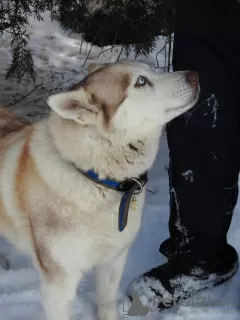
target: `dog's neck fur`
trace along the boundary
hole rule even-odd
[[[99,134],[95,128],[90,126],[82,126],[73,121],[63,119],[55,113],[53,111],[47,121],[49,132],[53,142],[53,144],[64,159],[70,163],[72,163],[81,170],[87,170],[92,169],[99,174],[100,179],[108,177],[120,181],[130,178],[137,177],[149,169],[152,165],[157,153],[159,142],[160,132],[154,132],[153,134],[135,141],[125,143],[121,140],[118,144],[113,143]]]

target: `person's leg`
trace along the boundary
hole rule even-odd
[[[226,237],[231,221],[238,194],[238,177],[240,162],[240,103],[238,98],[240,81],[239,79],[240,61],[237,56],[240,51],[240,44],[236,39],[240,37],[240,6],[233,0],[213,0],[209,1],[205,0],[198,1],[184,0],[178,7],[178,20],[175,37],[174,57],[173,61],[174,71],[192,69],[197,70],[200,75],[201,94],[199,104],[194,110],[171,122],[167,128],[170,157],[169,177],[170,183],[170,206],[171,210],[169,226],[170,232],[170,239],[161,245],[161,252],[168,257],[178,254],[196,252],[198,260],[208,252],[219,250],[227,243]],[[192,18],[187,21],[192,13]]]
[[[139,301],[150,309],[163,309],[201,289],[212,286],[227,280],[237,271],[238,259],[236,251],[227,244],[227,234],[231,221],[238,194],[238,182],[240,143],[240,103],[238,98],[240,85],[239,75],[240,69],[240,45],[237,40],[240,35],[240,5],[233,0],[177,0],[177,21],[174,48],[174,70],[196,70],[200,73],[201,95],[198,106],[184,115],[172,121],[167,128],[170,157],[169,177],[170,181],[170,207],[171,211],[169,224],[170,238],[162,244],[160,250],[168,259],[168,263],[150,271],[135,281],[133,285],[132,297]]]

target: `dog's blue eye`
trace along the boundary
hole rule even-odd
[[[136,87],[138,87],[146,85],[148,81],[146,77],[142,76],[140,76],[137,81],[136,83]]]

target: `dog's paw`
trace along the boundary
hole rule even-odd
[[[0,268],[5,270],[9,270],[10,269],[10,265],[8,259],[4,256],[0,255]]]

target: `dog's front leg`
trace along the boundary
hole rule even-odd
[[[128,250],[126,250],[114,261],[112,263],[106,264],[96,267],[95,271],[96,281],[96,285],[98,308],[99,308],[98,312],[100,320],[118,320],[117,303],[117,295],[119,287],[120,282],[123,272],[127,257]]]
[[[42,278],[41,289],[42,298],[47,320],[68,320],[73,319],[73,303],[75,298],[77,285],[78,284],[79,276],[73,274],[69,275],[63,272],[64,273],[57,275],[56,273],[52,279],[47,278],[46,275]]]

